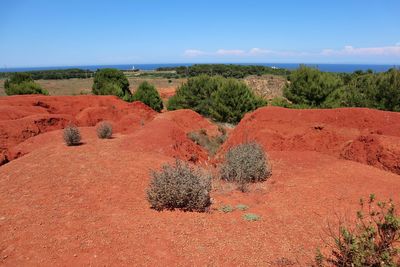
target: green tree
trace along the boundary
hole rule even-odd
[[[284,96],[289,100],[296,104],[306,104],[306,105],[318,107],[322,105],[331,92],[339,88],[343,85],[342,79],[337,75],[333,73],[320,72],[319,70],[312,68],[304,66],[300,66],[300,68],[293,72],[290,76],[290,85],[284,89]]]
[[[378,94],[377,96],[378,108],[386,110],[395,111],[400,111],[400,71],[393,68],[385,73],[380,74],[377,82],[377,86]]]
[[[266,105],[266,103],[262,98],[256,97],[253,93],[244,83],[232,78],[229,78],[224,81],[220,86],[217,91],[212,94],[211,116],[218,121],[233,123],[238,123],[244,115],[244,114],[248,112],[256,109],[259,107]]]
[[[129,82],[125,75],[124,75],[122,71],[115,69],[109,68],[97,70],[94,76],[94,82],[92,88],[93,93],[97,95],[115,95],[126,100],[131,100],[131,93],[129,89]]]
[[[210,117],[217,121],[235,123],[239,122],[246,112],[248,112],[266,104],[267,103],[260,98],[256,97],[250,89],[242,82],[232,78],[227,79],[220,76],[211,77],[206,75],[201,75],[190,79],[178,89],[176,95],[170,98],[168,105],[168,109],[171,110],[189,108],[205,116]]]
[[[160,112],[163,108],[163,103],[161,98],[159,94],[154,85],[152,85],[146,81],[143,81],[139,86],[137,90],[133,96],[133,100],[142,102],[158,112]]]
[[[207,75],[200,75],[200,76],[191,78],[185,83],[179,87],[175,95],[176,96],[171,97],[168,103],[168,110],[185,109],[191,109],[205,116],[211,116],[212,99],[211,98],[212,94],[217,91],[224,79],[223,77],[217,76],[211,77]]]
[[[4,85],[6,94],[9,95],[35,94],[41,94],[48,95],[48,91],[42,88],[39,84],[35,83],[30,75],[31,74],[18,72],[13,74],[10,78],[5,81]]]

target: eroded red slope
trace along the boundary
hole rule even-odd
[[[247,115],[235,129],[219,154],[220,159],[228,147],[247,141],[256,141],[262,144],[267,151],[275,150],[280,151],[315,151],[341,158],[357,161],[400,174],[400,113],[358,108],[347,108],[324,110],[298,110],[273,107],[265,107]]]

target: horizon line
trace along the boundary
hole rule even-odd
[[[250,65],[271,64],[292,64],[303,65],[301,64],[310,65],[363,65],[386,66],[400,66],[400,62],[398,63],[347,63],[349,62],[341,63],[334,63],[312,62],[179,62],[175,63],[169,62],[163,62],[159,63],[110,63],[94,64],[60,65],[38,65],[34,66],[30,65],[22,66],[11,66],[9,67],[3,63],[3,67],[0,67],[1,70],[13,69],[28,68],[59,68],[57,67],[63,68],[70,67],[72,68],[86,66],[84,67],[101,66],[111,66],[130,65],[134,66],[135,65],[180,65],[208,64],[237,65],[249,64]]]

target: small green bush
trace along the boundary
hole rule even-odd
[[[205,211],[210,204],[211,178],[204,170],[191,168],[187,163],[177,160],[175,165],[164,165],[160,172],[153,171],[150,185],[147,191],[147,198],[152,208],[160,211],[165,209],[170,210],[179,209],[185,211],[197,211],[201,212]]]
[[[93,84],[92,89],[93,94],[98,95],[115,95],[125,100],[131,100],[131,93],[129,89],[129,82],[123,72],[119,70],[110,68],[105,69],[97,70],[94,76]]]
[[[261,219],[261,217],[259,215],[250,213],[247,213],[243,215],[243,219],[245,219],[247,221],[257,221]]]
[[[249,207],[246,205],[242,204],[238,204],[236,207],[236,209],[243,211],[247,210]]]
[[[264,181],[271,176],[272,172],[271,166],[263,149],[258,143],[252,142],[254,143],[246,143],[238,145],[229,149],[225,156],[225,160],[220,168],[221,174],[221,178],[227,181],[235,182],[239,184],[242,191],[244,191],[248,183]]]
[[[220,211],[224,213],[228,213],[234,211],[234,208],[230,205],[225,205],[221,207],[220,210]]]
[[[7,95],[13,95],[34,94],[40,94],[47,95],[49,94],[47,90],[43,89],[40,85],[34,82],[34,81],[28,73],[14,73],[11,77],[11,78],[6,80],[4,84],[5,91]]]
[[[103,121],[99,123],[96,129],[97,136],[101,139],[109,139],[112,137],[113,129],[111,123],[104,121]]]
[[[75,146],[80,145],[81,141],[81,137],[79,129],[75,126],[74,125],[70,125],[66,127],[63,132],[63,137],[65,142],[67,146]]]
[[[357,217],[356,226],[350,227],[342,224],[340,225],[338,234],[333,234],[337,231],[330,231],[333,244],[329,244],[332,249],[331,255],[325,256],[318,249],[315,259],[317,266],[352,266],[356,267],[371,266],[400,266],[400,251],[398,246],[400,239],[400,217],[397,215],[395,207],[391,200],[388,202],[379,202],[375,203],[375,196],[371,195],[366,206],[362,198],[360,201],[360,209],[357,213]]]
[[[161,98],[158,92],[154,86],[146,81],[143,81],[139,86],[137,90],[133,96],[133,100],[136,101],[140,101],[147,105],[156,111],[159,112],[163,109],[163,103]]]

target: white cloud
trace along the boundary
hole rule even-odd
[[[252,55],[260,55],[264,54],[273,53],[273,51],[259,48],[252,48],[251,50],[250,48],[249,54]]]
[[[321,55],[328,56],[344,56],[348,55],[363,56],[400,56],[400,47],[397,43],[396,46],[373,47],[357,48],[350,45],[346,46],[342,49],[338,50],[329,49],[325,49],[321,51]]]
[[[248,50],[234,49],[221,49],[211,52],[194,49],[189,49],[184,52],[184,56],[190,58],[207,56],[208,57],[259,57],[282,58],[307,57],[317,58],[322,56],[329,57],[339,57],[343,56],[364,57],[379,56],[392,57],[400,57],[400,43],[392,46],[372,47],[356,47],[349,45],[345,46],[341,49],[324,49],[320,51],[309,52],[307,51],[274,50],[270,50],[261,48],[252,48]]]
[[[202,56],[207,54],[208,53],[200,50],[193,49],[189,49],[184,51],[184,56],[187,57],[195,57]]]
[[[398,42],[397,41],[396,46],[400,46],[400,42]]]
[[[275,53],[274,51],[262,49],[260,48],[253,48],[248,51],[243,50],[239,49],[220,49],[216,51],[212,52],[208,52],[200,50],[194,49],[189,49],[184,51],[184,56],[186,57],[190,57],[211,56],[223,56],[221,57],[228,56],[255,56]]]
[[[243,50],[232,50],[220,49],[215,52],[216,55],[221,55],[223,56],[228,55],[232,55],[239,56],[244,55],[247,53]]]

